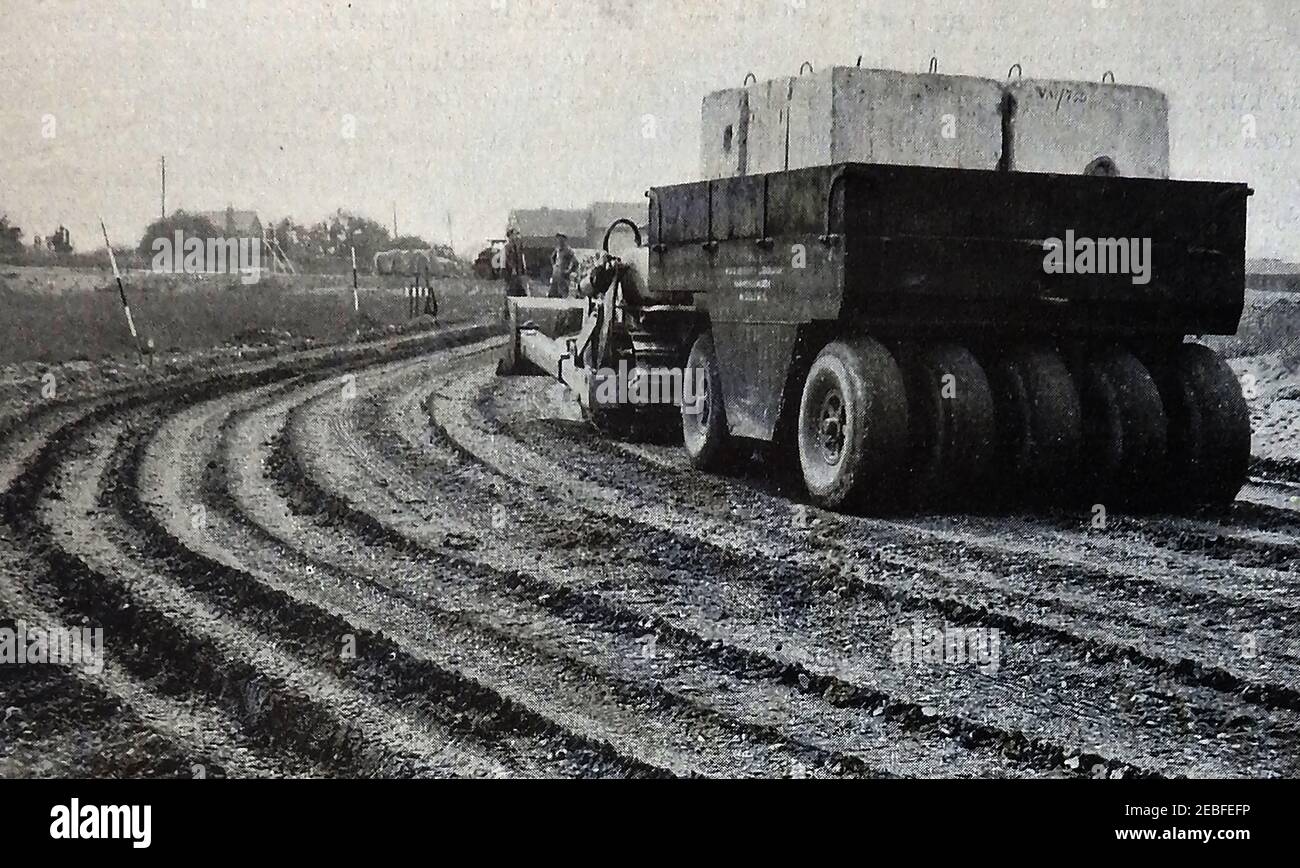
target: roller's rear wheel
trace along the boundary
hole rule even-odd
[[[685,376],[693,378],[697,393],[693,402],[685,401],[685,388],[681,411],[681,421],[684,444],[691,464],[701,470],[720,470],[733,460],[734,449],[728,427],[718,364],[711,336],[707,331],[697,337],[689,353]]]
[[[968,503],[983,494],[993,455],[995,424],[993,396],[984,370],[969,351],[958,345],[941,344],[905,349],[900,352],[900,363],[907,389],[911,440],[910,501],[917,507],[943,507]]]
[[[1156,383],[1144,365],[1129,352],[1116,346],[1093,353],[1076,371],[1084,421],[1084,495],[1096,502],[1143,507],[1152,506],[1157,499],[1166,468],[1168,422]]]
[[[1082,418],[1079,396],[1068,368],[1057,353],[1044,347],[1021,347],[992,361],[987,368],[995,406],[996,436],[994,464],[999,496],[1004,500],[1014,499],[1040,503],[1054,501],[1063,491],[1077,488],[1082,434]]]
[[[805,381],[800,404],[797,438],[801,470],[807,491],[815,503],[834,510],[848,506],[880,507],[885,504],[906,458],[908,442],[908,405],[902,374],[890,352],[873,339],[862,337],[831,342],[816,357]]]
[[[1246,481],[1250,459],[1251,429],[1248,405],[1236,376],[1224,360],[1207,347],[1197,344],[1183,344],[1167,362],[1156,366],[1158,385],[1168,419],[1168,483],[1164,488],[1168,505],[1177,509],[1205,504],[1224,505],[1232,502]]]

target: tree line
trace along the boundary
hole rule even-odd
[[[439,256],[455,260],[455,255],[448,244],[432,244],[420,236],[408,234],[394,237],[387,227],[377,221],[341,208],[322,219],[306,225],[288,216],[261,227],[263,237],[274,242],[282,253],[301,271],[330,271],[350,269],[354,247],[359,268],[367,271],[376,253],[390,249],[419,250],[429,249]],[[0,213],[0,259],[17,264],[53,261],[73,265],[93,264],[102,250],[96,239],[78,248],[63,227],[49,235],[58,242],[52,246],[45,238],[33,237],[32,243],[25,242],[21,227],[13,226],[6,215]],[[187,238],[224,238],[228,233],[203,214],[179,210],[149,224],[133,249],[119,251],[119,257],[127,267],[148,267],[155,254],[155,239],[173,240],[179,231]]]

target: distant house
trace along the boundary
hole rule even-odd
[[[507,226],[519,231],[519,241],[524,253],[530,275],[547,279],[550,273],[550,257],[555,245],[555,234],[560,233],[565,234],[573,246],[582,246],[589,236],[589,209],[556,209],[543,207],[535,209],[518,209],[510,212]]]
[[[589,212],[585,209],[556,209],[543,207],[535,209],[516,209],[509,214],[508,226],[519,231],[522,243],[526,246],[535,243],[553,247],[555,233],[565,233],[575,245],[587,237]]]
[[[237,210],[232,207],[228,207],[222,211],[207,211],[199,212],[199,216],[206,218],[228,237],[263,238],[263,225],[255,211],[247,210]]]
[[[263,267],[275,267],[274,253],[264,253],[264,227],[256,212],[228,207],[224,210],[189,212],[210,222],[220,235],[216,238],[208,238],[200,250],[191,250],[188,238],[184,240],[184,247],[178,249],[171,243],[165,247],[171,251],[169,258],[161,259],[162,251],[154,249],[154,270],[191,273],[228,274],[260,272]],[[159,239],[154,239],[153,244],[157,245]]]

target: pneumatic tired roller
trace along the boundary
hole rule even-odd
[[[1160,178],[1161,148],[1154,148],[1143,177],[1123,176],[1137,159],[1112,139],[1101,153],[1081,135],[1058,135],[1052,158],[1079,164],[1075,175],[1010,170],[1006,153],[992,168],[986,144],[927,144],[929,158],[949,166],[843,162],[754,173],[745,165],[757,153],[744,137],[760,126],[747,97],[734,100],[744,124],[713,123],[742,154],[734,164],[706,155],[718,178],[650,189],[647,236],[592,274],[588,301],[566,302],[567,325],[551,310],[532,311],[527,299],[515,303],[514,362],[529,362],[573,385],[594,417],[608,410],[589,389],[595,369],[619,364],[649,370],[673,365],[700,372],[701,396],[680,414],[685,450],[699,469],[719,469],[760,443],[799,468],[812,501],[834,509],[979,508],[996,502],[1095,503],[1143,508],[1231,502],[1245,481],[1250,445],[1249,417],[1239,384],[1223,359],[1185,336],[1235,333],[1243,303],[1247,186]],[[929,93],[963,102],[954,115],[1016,110],[1014,99],[989,104],[984,79],[909,85],[890,78],[876,90],[910,104]],[[859,79],[831,73],[823,102],[835,101]],[[832,151],[852,154],[859,138],[878,152],[884,144],[840,131]],[[1120,94],[1146,111],[1164,111],[1162,102]],[[879,114],[883,97],[853,97]],[[1021,132],[1021,160],[1038,159]],[[980,130],[1011,130],[1014,125],[980,122]],[[1042,99],[1067,99],[1045,88]],[[1029,92],[1020,84],[1023,117]]]
[[[1145,505],[1231,500],[1244,481],[1249,454],[1250,424],[1239,384],[1224,362],[1203,346],[1184,343],[1184,334],[1234,333],[1242,307],[1246,187],[1228,184],[847,164],[654,189],[651,196],[649,286],[689,294],[697,315],[689,363],[707,370],[709,413],[683,416],[686,447],[698,466],[717,466],[741,438],[789,445],[813,500],[825,504],[954,506],[990,498],[996,489],[1044,502],[1084,496],[1094,502]],[[1150,239],[1148,274],[1048,273],[1044,241],[1067,233],[1095,238]]]

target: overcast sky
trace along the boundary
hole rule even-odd
[[[1300,258],[1300,3],[1295,0],[897,0],[572,0],[422,0],[416,2],[257,0],[0,0],[0,208],[30,236],[67,224],[79,249],[93,246],[101,213],[119,243],[134,243],[159,210],[158,157],[168,157],[168,209],[254,208],[265,221],[287,215],[310,223],[343,206],[390,224],[395,201],[400,230],[445,241],[450,211],[458,249],[500,234],[509,208],[544,205],[582,207],[594,199],[640,199],[647,186],[697,177],[700,100],[707,91],[738,84],[752,70],[760,79],[796,73],[801,63],[871,66],[923,71],[936,53],[941,71],[1002,78],[1016,61],[1027,76],[1096,80],[1109,68],[1119,80],[1166,90],[1171,101],[1171,159],[1176,177],[1248,181],[1259,191],[1251,203],[1250,254]],[[1255,117],[1255,139],[1242,134],[1246,114]]]

